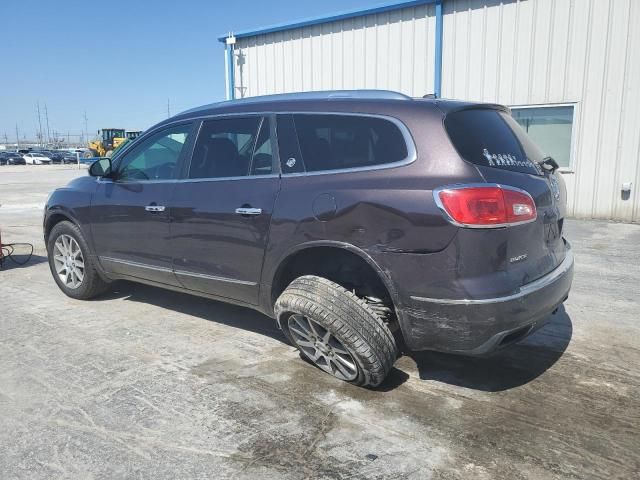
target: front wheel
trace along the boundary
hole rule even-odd
[[[55,225],[50,233],[47,244],[48,257],[50,269],[55,281],[59,287],[67,296],[77,299],[90,299],[106,291],[110,285],[100,277],[94,264],[95,260],[90,257],[87,244],[78,226],[68,221],[64,221]]]
[[[337,284],[324,278],[313,276],[302,276],[293,281],[276,301],[275,312],[286,335],[292,343],[300,352],[320,369],[341,380],[361,386],[378,386],[390,371],[397,356],[397,349],[393,335],[385,324],[364,300]]]

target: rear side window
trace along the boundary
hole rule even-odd
[[[477,165],[493,167],[513,171],[532,174],[543,174],[537,163],[543,160],[543,155],[513,118],[506,112],[486,108],[464,110],[448,114],[445,119],[445,126],[450,138],[458,152],[464,159]]]
[[[408,155],[405,140],[398,126],[391,121],[380,118],[348,115],[294,114],[293,117],[299,145],[305,169],[310,172],[373,166],[397,162],[406,159]],[[285,165],[283,172],[288,171]]]

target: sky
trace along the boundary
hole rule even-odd
[[[92,136],[98,129],[110,127],[143,130],[167,117],[167,101],[172,115],[192,107],[223,100],[225,95],[224,64],[224,46],[216,38],[230,31],[238,31],[376,5],[381,0],[325,0],[318,2],[295,0],[250,1],[178,0],[84,0],[0,0],[0,144],[6,134],[10,142],[15,142],[17,124],[21,140],[24,135],[33,140],[38,129],[37,103],[44,125],[46,104],[50,130],[78,135],[85,129],[85,111],[88,131]]]

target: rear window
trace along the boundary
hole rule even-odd
[[[347,115],[297,114],[293,116],[299,144],[305,169],[310,172],[373,166],[397,162],[406,159],[408,155],[406,142],[396,123],[381,118]]]
[[[456,149],[464,159],[477,165],[485,166],[525,173],[541,175],[542,171],[538,164],[544,157],[539,148],[529,139],[527,135],[513,118],[506,112],[486,108],[464,110],[448,114],[445,119],[445,127]]]

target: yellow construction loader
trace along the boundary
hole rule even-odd
[[[86,153],[88,157],[110,157],[114,150],[120,146],[127,138],[125,133],[125,129],[111,128],[106,128],[98,131],[98,139],[89,142],[88,147],[90,151]]]
[[[96,157],[111,157],[115,150],[121,147],[125,144],[141,135],[142,131],[125,131],[124,129],[110,128],[98,130],[98,139],[89,142],[88,147],[89,150],[83,155],[87,158]]]

